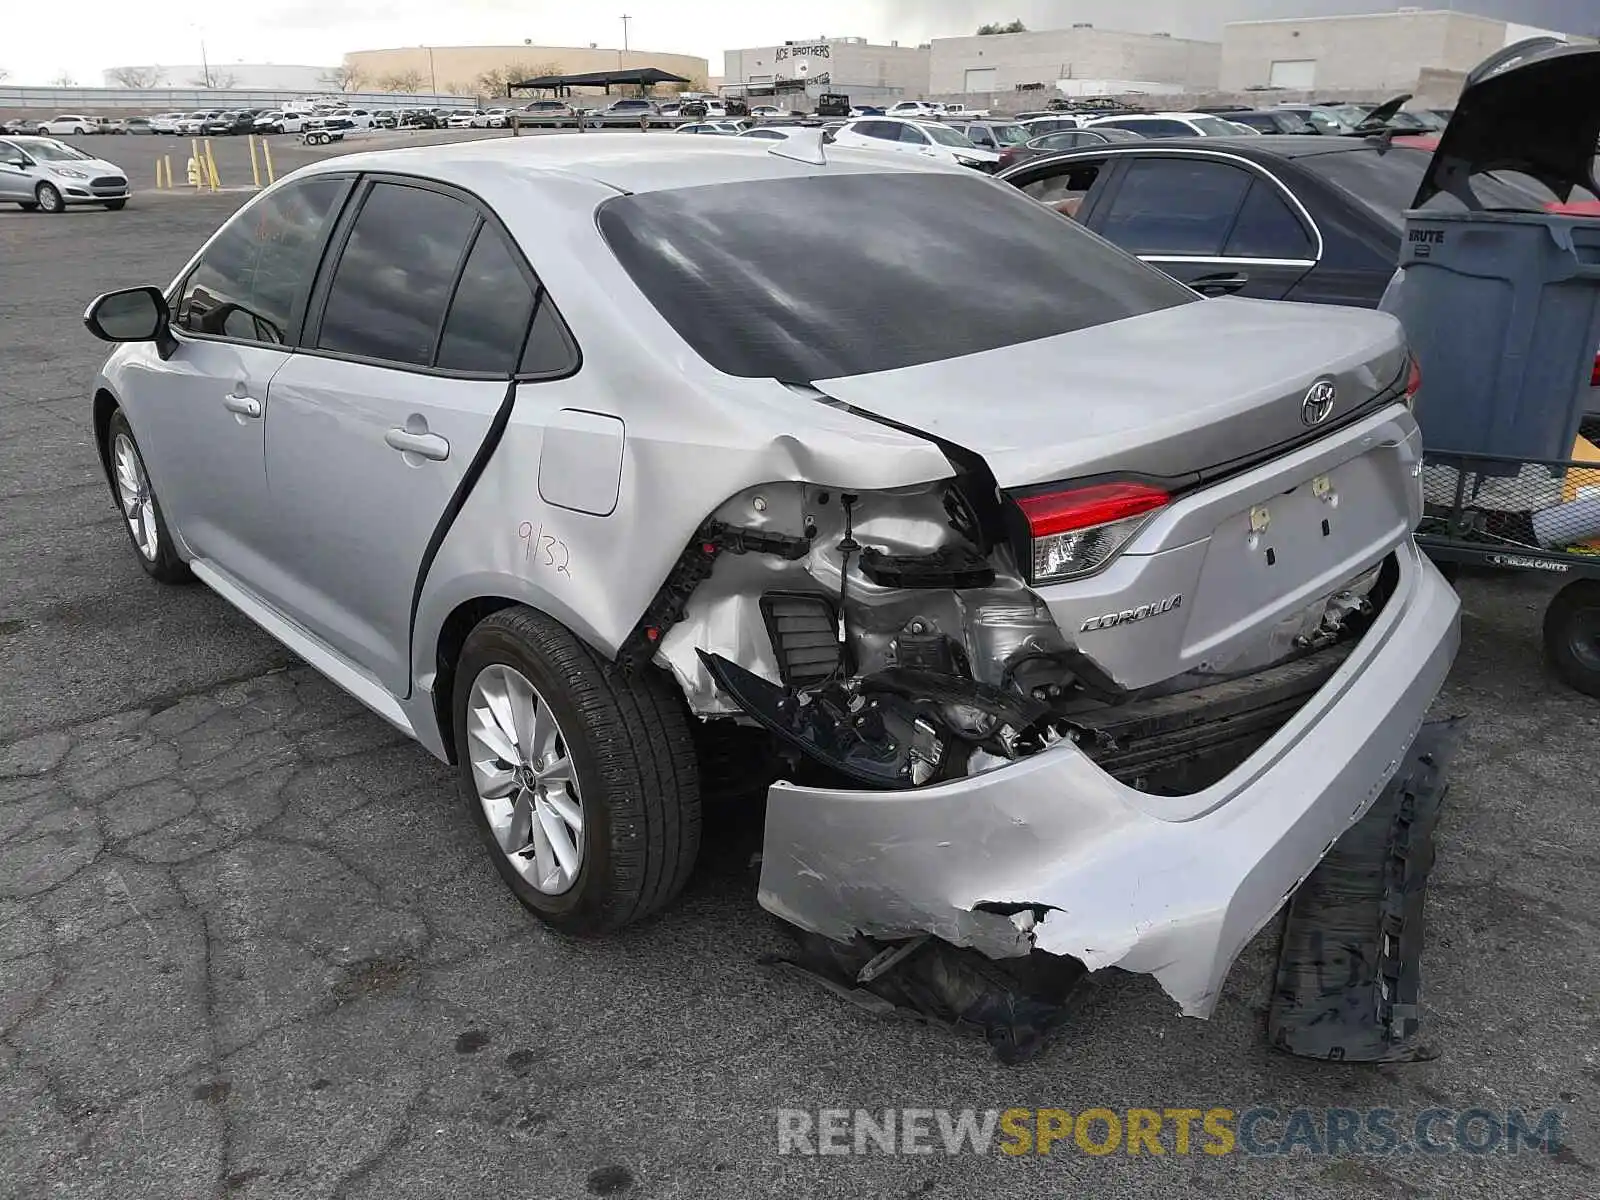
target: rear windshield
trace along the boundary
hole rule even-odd
[[[802,382],[879,372],[981,352],[1087,328],[1196,300],[1196,294],[1011,188],[974,176],[917,172],[817,175],[650,192],[612,199],[598,210],[599,230],[627,272],[666,320],[709,363],[727,374]]]
[[[1298,159],[1298,164],[1350,195],[1396,230],[1404,226],[1404,212],[1412,204],[1431,158],[1430,152],[1416,148],[1395,146],[1383,153],[1374,147],[1311,155]],[[1540,197],[1510,182],[1483,174],[1473,177],[1471,187],[1485,208],[1539,210],[1544,206]],[[1462,211],[1464,207],[1455,197],[1440,193],[1425,206],[1430,210]]]

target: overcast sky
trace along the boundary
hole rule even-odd
[[[126,0],[70,0],[59,7],[27,0],[10,0],[0,24],[0,65],[11,83],[47,83],[66,72],[83,85],[98,85],[103,68],[131,64],[187,64],[199,61],[202,36],[211,63],[256,62],[334,64],[348,50],[420,44],[473,44],[620,45],[623,12],[630,14],[630,46],[706,56],[713,74],[721,73],[721,50],[826,34],[914,44],[932,37],[971,33],[980,22],[1020,18],[1032,28],[1062,27],[1076,21],[1141,32],[1166,31],[1176,36],[1217,37],[1225,20],[1377,11],[1397,6],[1377,0],[750,0],[613,0],[609,5],[552,0],[275,0],[266,3],[135,5]],[[1600,3],[1584,0],[1411,0],[1420,7],[1450,7],[1573,32],[1600,33]]]

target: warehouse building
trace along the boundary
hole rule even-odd
[[[1232,22],[1223,29],[1220,81],[1223,92],[1270,89],[1293,91],[1396,93],[1417,90],[1420,72],[1450,75],[1464,74],[1493,52],[1522,39],[1551,32],[1524,25],[1452,11],[1405,8],[1397,11],[1358,16]]]
[[[920,98],[927,92],[929,76],[929,46],[874,45],[859,37],[823,38],[808,40],[791,40],[777,45],[724,51],[724,85],[750,91],[804,87],[814,94],[831,91],[850,95],[856,103],[892,102]]]
[[[1074,93],[1084,91],[1070,81],[1092,81],[1097,92],[1156,91],[1208,91],[1216,87],[1221,61],[1221,44],[1173,37],[1163,33],[1144,34],[1115,31],[1081,23],[1066,29],[935,39],[931,44],[928,88],[931,95],[966,94],[991,95],[1044,90]]]

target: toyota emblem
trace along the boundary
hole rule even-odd
[[[1317,426],[1326,420],[1334,410],[1337,396],[1336,386],[1332,380],[1323,379],[1316,382],[1307,392],[1302,402],[1301,417],[1304,424],[1308,426]]]

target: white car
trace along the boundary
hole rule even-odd
[[[957,129],[934,122],[886,117],[869,117],[848,121],[837,131],[833,140],[837,145],[918,154],[931,158],[983,170],[992,170],[1000,158],[996,152],[974,146],[966,136]]]
[[[55,136],[71,134],[80,135],[98,133],[100,128],[98,119],[81,115],[59,115],[48,121],[40,122],[35,129],[39,136]]]
[[[1240,132],[1232,122],[1214,115],[1190,112],[1160,112],[1158,113],[1118,115],[1091,119],[1084,127],[1107,127],[1124,129],[1150,139],[1202,136],[1240,136]]]
[[[750,110],[750,116],[758,118],[775,118],[788,117],[788,113],[774,105],[755,105]]]
[[[963,103],[951,103],[944,106],[943,116],[976,119],[989,117],[990,113],[988,109],[974,108],[967,108]]]
[[[70,205],[98,204],[115,211],[126,206],[130,188],[123,169],[52,138],[22,136],[0,139],[0,201],[15,203],[24,210],[58,214]]]
[[[271,110],[258,116],[253,124],[258,133],[296,134],[303,132],[308,118],[306,114],[298,110]]]
[[[509,123],[509,112],[505,107],[488,109],[473,116],[471,120],[471,128],[505,128]]]
[[[744,132],[746,127],[743,123],[734,121],[706,121],[686,124],[678,127],[674,132],[682,134],[737,136]]]
[[[463,111],[451,113],[446,122],[448,128],[469,128],[473,126],[477,114],[470,112]]]
[[[218,110],[204,110],[182,115],[176,123],[176,132],[181,135],[192,136],[199,134],[204,123],[218,115]]]
[[[919,101],[900,101],[887,110],[887,115],[905,118],[937,118],[945,112],[945,106],[939,102]]]
[[[150,118],[150,127],[153,134],[174,135],[178,133],[178,124],[186,114],[180,113],[165,113]]]

